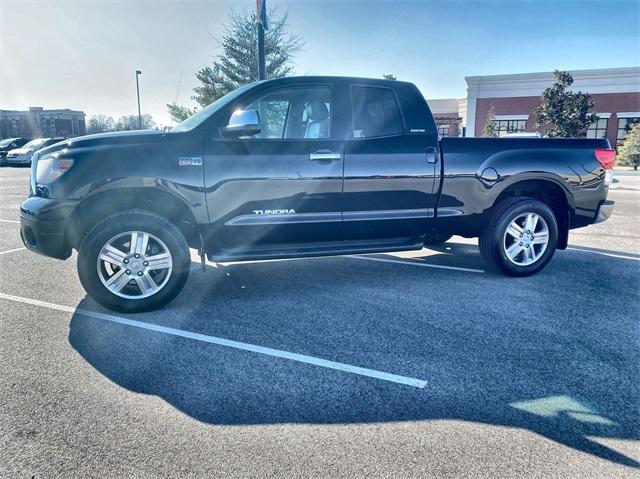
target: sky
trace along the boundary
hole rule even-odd
[[[300,36],[305,45],[294,61],[295,74],[379,77],[391,72],[399,79],[414,82],[427,98],[458,98],[466,96],[465,76],[636,66],[640,65],[640,0],[554,0],[450,0],[396,1],[267,0],[267,5],[289,14],[289,31]],[[103,114],[116,117],[137,112],[135,70],[141,70],[140,83],[142,113],[150,113],[159,124],[170,125],[165,103],[196,106],[190,96],[197,83],[195,72],[211,64],[221,51],[220,41],[230,9],[255,9],[255,0],[216,1],[62,1],[0,0],[0,109],[25,109],[32,106],[84,110],[88,115]]]

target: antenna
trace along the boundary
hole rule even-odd
[[[180,72],[178,82],[176,95],[174,103],[177,103],[178,98],[181,84],[182,72]]]

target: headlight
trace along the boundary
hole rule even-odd
[[[45,159],[39,159],[36,164],[36,184],[49,184],[56,180],[72,167],[74,160],[67,158],[49,158]]]

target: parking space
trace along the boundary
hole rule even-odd
[[[640,466],[639,368],[640,176],[622,176],[610,195],[618,204],[609,222],[572,232],[569,250],[560,252],[543,272],[531,278],[510,279],[485,270],[475,241],[457,237],[441,247],[409,253],[227,264],[207,264],[204,272],[195,260],[189,281],[180,296],[163,310],[131,316],[115,314],[96,305],[83,291],[75,273],[75,256],[64,263],[23,251],[17,221],[19,203],[28,191],[28,169],[0,168],[0,398],[0,476],[219,476],[304,476],[361,477],[367,475],[394,477],[634,477]]]

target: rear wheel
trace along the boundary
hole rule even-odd
[[[189,273],[190,259],[187,242],[178,228],[160,216],[144,211],[130,211],[111,216],[93,227],[86,236],[79,250],[77,265],[81,283],[90,296],[103,306],[121,312],[139,312],[157,309],[172,300],[183,288]]]
[[[480,238],[480,251],[487,262],[493,267],[510,276],[528,276],[534,274],[544,268],[551,259],[557,247],[558,233],[557,221],[553,212],[547,205],[537,200],[529,198],[513,198],[505,201],[497,206]]]

